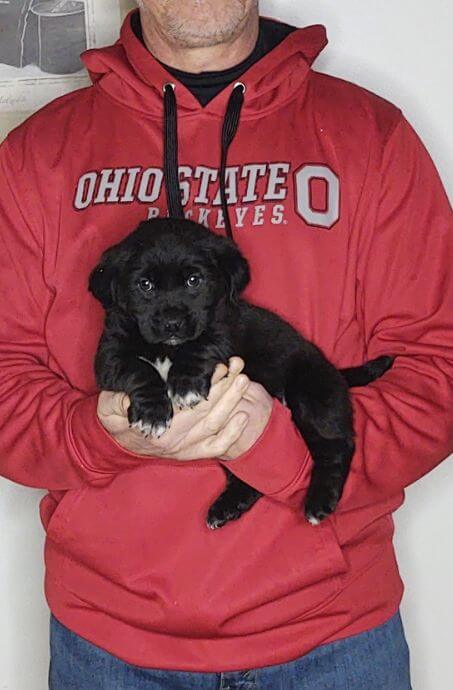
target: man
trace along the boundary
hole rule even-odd
[[[322,27],[299,29],[259,17],[255,0],[142,0],[139,11],[127,16],[117,45],[84,54],[94,85],[53,102],[11,134],[1,150],[1,287],[6,313],[1,345],[1,416],[2,474],[17,482],[50,490],[40,506],[46,532],[46,594],[51,610],[51,690],[171,689],[404,690],[410,688],[407,647],[398,612],[402,590],[392,544],[392,512],[402,503],[404,488],[438,464],[452,451],[453,359],[453,304],[451,210],[430,157],[398,109],[363,89],[314,71],[309,67],[326,42]],[[166,214],[175,177],[182,191],[170,203],[218,233],[231,232],[252,266],[248,299],[280,313],[320,346],[337,367],[352,365],[382,354],[398,355],[391,371],[370,387],[352,390],[358,450],[336,514],[315,528],[305,521],[301,508],[311,472],[310,456],[285,407],[240,373],[244,363],[236,357],[216,370],[208,401],[176,414],[171,427],[160,439],[145,439],[127,424],[127,397],[95,389],[93,359],[103,322],[102,309],[87,292],[87,277],[104,249],[128,234],[143,218]],[[220,463],[265,495],[250,512],[221,530],[207,530],[204,515],[225,482]],[[227,210],[219,191],[219,166],[223,170]]]

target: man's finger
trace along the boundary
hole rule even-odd
[[[223,379],[228,373],[228,369],[226,365],[222,363],[221,363],[216,366],[214,373],[211,379],[211,386],[215,385],[217,383]]]
[[[238,357],[232,357],[229,361],[229,366],[228,373],[211,385],[211,387],[208,396],[208,401],[211,407],[219,400],[228,388],[230,388],[236,378],[241,372],[245,365],[244,361]]]
[[[217,365],[211,380],[211,387],[217,383],[227,376],[235,378],[234,377],[242,371],[245,365],[244,361],[240,358],[236,356],[229,358],[228,368],[225,364],[221,363]]]
[[[184,448],[184,460],[191,459],[202,459],[220,457],[226,454],[229,448],[237,442],[247,425],[249,417],[246,413],[240,412],[231,418],[219,434],[208,437],[195,442]],[[172,457],[177,457],[177,453],[176,455]]]
[[[219,434],[207,439],[204,445],[207,453],[207,457],[219,457],[225,454],[228,450],[240,437],[248,423],[249,418],[247,414],[240,412],[235,415],[222,429]]]
[[[206,435],[216,434],[225,424],[232,412],[243,396],[250,382],[251,381],[242,373],[235,376],[235,377],[227,388],[223,390],[218,398],[215,394],[211,397],[212,407],[201,424]]]
[[[234,356],[229,359],[229,375],[231,375],[235,376],[241,372],[244,368],[245,367],[245,363],[243,359],[237,356]]]

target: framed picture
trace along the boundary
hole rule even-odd
[[[114,42],[118,36],[120,20],[119,0],[0,0],[0,112],[34,110],[64,93],[87,85],[89,81],[79,55],[88,48],[101,46]]]

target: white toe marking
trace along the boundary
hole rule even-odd
[[[160,438],[166,431],[168,427],[168,424],[157,424],[159,425],[154,425],[152,431],[152,435],[156,437],[156,438]]]
[[[321,521],[312,515],[311,514],[306,517],[311,525],[315,526],[319,525]]]
[[[139,420],[139,421],[132,424],[132,428],[135,428],[145,435],[149,435],[152,431],[153,428],[151,424],[147,424],[145,423],[141,420]]]
[[[203,396],[196,392],[190,391],[184,396],[170,394],[173,404],[181,408],[186,408],[194,406],[204,399]]]
[[[166,423],[154,424],[155,425],[145,423],[141,420],[132,424],[132,428],[138,429],[146,437],[150,435],[154,437],[159,438],[163,435],[170,425],[170,420]]]

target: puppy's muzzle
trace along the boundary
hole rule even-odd
[[[193,329],[190,325],[190,319],[181,313],[176,313],[164,313],[154,324],[160,340],[167,344],[175,345],[184,342],[186,339],[191,337]]]
[[[184,329],[184,319],[168,319],[164,324],[163,329],[165,333],[169,336],[176,336],[182,333]]]

